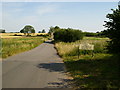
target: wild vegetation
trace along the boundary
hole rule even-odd
[[[83,38],[83,34],[82,31],[78,30],[70,29],[60,29],[54,32],[54,40],[57,41],[71,42],[73,42],[79,40]]]
[[[75,88],[79,89],[80,88],[118,88],[120,84],[119,83],[119,62],[118,64],[119,59],[119,55],[115,55],[106,53],[106,45],[108,44],[105,42],[110,40],[107,38],[103,38],[89,37],[85,37],[84,39],[79,41],[68,43],[63,42],[59,42],[55,43],[55,47],[56,47],[59,54],[64,60],[64,62],[66,66],[67,70],[74,79],[74,81],[72,82]],[[77,49],[76,45],[82,43],[85,42],[93,44],[95,49],[93,51],[93,55],[92,57],[91,51],[80,50],[79,59],[78,56],[78,47]]]
[[[76,89],[85,88],[119,88],[120,86],[120,82],[119,84],[120,78],[119,79],[120,73],[120,71],[119,73],[120,67],[119,68],[120,64],[119,60],[120,58],[120,6],[119,4],[118,9],[114,10],[112,10],[113,12],[112,14],[108,14],[106,17],[110,20],[108,21],[104,21],[107,23],[104,25],[107,29],[103,31],[95,33],[83,32],[84,35],[90,37],[84,37],[84,39],[83,40],[79,40],[75,42],[68,43],[64,42],[56,42],[55,45],[59,55],[64,59],[64,62],[66,66],[67,70],[74,79],[74,81],[73,83]],[[94,50],[79,50],[78,45],[83,43],[87,43],[95,45],[94,46]],[[98,38],[98,37],[102,37],[103,38]],[[109,38],[104,38],[107,37]]]
[[[54,36],[54,40],[57,41],[70,42],[75,42],[75,41],[83,39],[83,35],[84,36],[82,31],[80,30],[70,28],[64,29],[66,28],[61,28],[57,26],[53,27],[50,27],[49,33],[50,35],[53,34]]]
[[[42,43],[46,40],[47,40],[47,38],[39,37],[23,37],[19,38],[14,38],[4,39],[3,37],[2,42],[2,58],[6,58],[15,54],[25,51],[29,50],[36,47]]]
[[[2,48],[1,47],[1,51],[0,56],[2,52],[2,58],[6,58],[15,54],[25,51],[32,49],[36,47],[46,40],[47,40],[48,36],[48,34],[44,32],[40,33],[35,33],[35,28],[34,30],[33,26],[27,25],[21,30],[19,31],[21,32],[13,33],[0,33],[1,39],[0,39],[2,44],[0,44]]]
[[[93,32],[83,32],[84,36],[89,37],[98,37],[105,38],[106,36],[104,31],[100,31],[102,32],[95,32],[97,33]]]
[[[60,50],[59,54],[62,55],[61,52],[64,52],[66,56],[67,55],[70,55],[68,54],[72,55],[79,55],[77,54],[78,50],[78,46],[76,45],[85,44],[83,43],[88,43],[94,45],[94,49],[93,52],[96,53],[103,53],[104,52],[105,53],[106,52],[106,48],[107,42],[105,42],[110,40],[107,38],[102,38],[88,37],[84,37],[83,40],[80,40],[75,42],[67,43],[63,42],[59,42],[55,44],[59,49],[60,47],[59,52]],[[84,53],[81,49],[80,51],[82,55]],[[64,50],[60,51],[62,48],[66,48]],[[91,51],[85,51],[85,52],[89,53],[87,52],[91,53]],[[69,53],[66,52],[66,50],[69,52]],[[71,51],[73,52],[70,52]]]
[[[108,48],[109,52],[114,53],[120,53],[120,6],[119,4],[118,9],[114,10],[112,8],[113,13],[112,14],[108,14],[106,17],[110,20],[108,21],[104,21],[107,23],[104,25],[107,29],[103,31],[107,34],[106,35],[112,40],[109,42]]]

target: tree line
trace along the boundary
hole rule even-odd
[[[110,38],[110,42],[109,40],[107,48],[110,53],[120,53],[120,5],[118,5],[118,8],[114,10],[112,9],[110,10],[114,11],[110,14],[108,14],[107,13],[106,18],[110,19],[107,21],[105,21],[105,25],[102,26],[105,26],[107,29],[100,32],[93,33],[89,32],[82,32],[81,30],[77,30],[70,28],[66,29],[62,29],[57,26],[55,27],[51,27],[49,31],[50,35],[52,32],[54,36],[54,40],[59,41],[69,42],[73,42],[77,40],[80,40],[84,37],[82,36],[97,37],[106,37]]]

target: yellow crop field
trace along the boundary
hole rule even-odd
[[[0,38],[19,38],[24,36],[24,33],[0,33]],[[47,33],[33,33],[29,35],[33,36],[42,35],[47,35]],[[22,36],[19,36],[20,35]]]

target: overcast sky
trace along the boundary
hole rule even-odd
[[[47,32],[49,29],[49,27],[53,26],[57,26],[56,25],[62,28],[73,28],[83,30],[81,31],[95,32],[104,30],[103,24],[106,19],[106,15],[109,13],[111,13],[111,9],[113,9],[117,8],[118,2],[3,2],[2,5],[2,28],[3,28],[8,32],[18,32],[26,25],[31,25],[35,28],[36,32],[40,31],[44,28]]]

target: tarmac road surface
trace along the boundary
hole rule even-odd
[[[3,60],[2,65],[2,88],[69,88],[70,86],[68,83],[70,80],[68,76],[69,75],[66,75],[64,64],[61,58],[58,56],[53,44],[52,45],[51,41],[48,41],[29,51],[25,52],[15,55]]]

